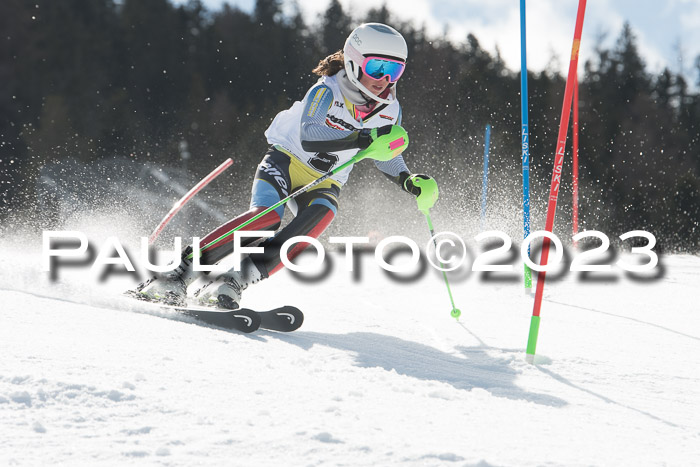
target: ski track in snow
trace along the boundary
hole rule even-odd
[[[122,297],[119,292],[134,285],[134,278],[114,275],[104,282],[92,281],[89,269],[65,268],[53,282],[40,270],[38,258],[4,246],[0,252],[0,304],[0,464],[5,465],[407,465],[568,465],[690,465],[700,460],[700,316],[696,302],[700,257],[664,256],[664,273],[656,280],[583,282],[570,277],[546,285],[536,366],[523,361],[533,301],[518,282],[481,282],[472,276],[453,281],[455,299],[463,314],[459,323],[449,316],[450,306],[441,276],[432,272],[407,285],[392,281],[370,261],[363,265],[360,282],[336,265],[329,278],[313,283],[301,282],[286,271],[246,291],[243,305],[255,308],[294,304],[306,312],[304,327],[288,335],[264,330],[248,335],[196,324],[194,320]]]

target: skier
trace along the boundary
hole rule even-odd
[[[271,146],[256,170],[249,210],[219,227],[202,239],[200,245],[207,245],[307,184],[349,160],[360,151],[386,151],[387,137],[394,141],[403,137],[402,152],[408,144],[407,134],[401,126],[402,114],[396,95],[396,84],[405,69],[408,52],[406,43],[401,34],[389,26],[378,23],[366,23],[356,28],[347,39],[343,49],[323,59],[313,71],[320,79],[308,91],[303,99],[277,115],[264,134]],[[265,252],[243,256],[239,272],[232,269],[209,281],[194,294],[200,304],[235,310],[240,306],[242,291],[250,285],[268,277],[281,269],[280,248],[286,240],[301,235],[317,238],[329,226],[336,214],[341,187],[347,180],[351,170],[350,166],[287,203],[295,217],[287,226],[260,244]],[[188,286],[199,276],[192,268],[191,247],[186,247],[179,268],[151,279],[138,288],[141,298],[180,306],[185,304]],[[430,208],[438,198],[437,184],[433,178],[423,174],[411,174],[401,154],[385,161],[374,160],[377,168],[406,191],[416,196],[420,206]],[[202,250],[201,264],[216,264],[232,253],[231,235]],[[243,230],[274,231],[279,229],[285,209],[283,205],[245,226]],[[287,252],[289,260],[298,255],[308,244],[299,242]],[[244,237],[241,244],[246,245],[258,240]]]

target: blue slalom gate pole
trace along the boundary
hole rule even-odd
[[[489,148],[490,144],[490,139],[491,127],[488,123],[485,130],[484,163],[483,173],[482,190],[481,218],[480,225],[480,231],[483,231],[485,226],[485,220],[487,205],[488,179]]]
[[[520,18],[521,40],[521,128],[523,189],[523,225],[524,229],[523,238],[527,238],[530,233],[529,167],[530,158],[529,149],[529,130],[528,107],[527,69],[526,48],[526,11],[525,0],[520,0]],[[524,284],[526,289],[532,290],[532,274],[530,268],[524,263]],[[528,256],[531,250],[528,247]]]

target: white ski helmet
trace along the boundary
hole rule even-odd
[[[389,104],[390,101],[376,96],[359,81],[362,75],[362,67],[365,57],[375,55],[405,62],[408,54],[407,45],[402,35],[392,27],[379,23],[365,23],[353,30],[347,39],[343,48],[345,68],[348,78],[352,84],[369,97],[384,104]],[[396,83],[390,83],[390,87]]]

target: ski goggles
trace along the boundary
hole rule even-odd
[[[382,57],[373,56],[369,56],[365,58],[361,68],[364,73],[373,80],[381,80],[388,75],[390,83],[395,83],[401,76],[405,68],[405,63],[399,60]]]

